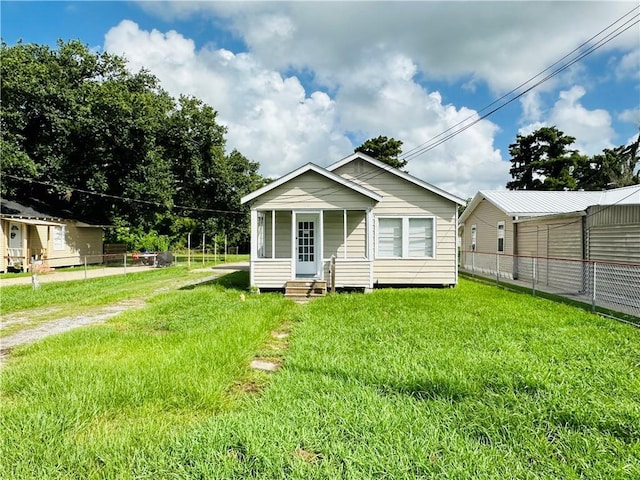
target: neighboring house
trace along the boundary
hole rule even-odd
[[[309,163],[242,198],[242,203],[251,203],[251,284],[262,289],[286,289],[288,283],[297,280],[328,281],[332,276],[330,270],[331,258],[335,257],[335,287],[340,288],[361,288],[368,290],[375,286],[412,285],[455,285],[457,281],[457,206],[464,204],[463,200],[421,180],[361,153],[355,153],[325,168]]]
[[[460,218],[461,250],[461,267],[471,270],[482,270],[494,276],[498,267],[502,276],[515,279],[530,279],[532,269],[523,267],[523,258],[587,260],[609,262],[640,263],[640,184],[606,191],[481,191],[476,194]],[[575,280],[568,272],[568,263],[549,262],[546,267],[538,271],[539,281],[548,283],[548,279],[554,278],[566,283],[582,284],[581,262],[577,262]],[[481,258],[490,254],[494,260],[488,261]]]
[[[13,201],[4,200],[0,201],[0,271],[5,272],[10,269],[27,271],[34,261],[46,267],[58,267],[84,264],[86,258],[87,263],[102,263],[103,227],[88,224],[75,220],[67,219],[42,213]]]

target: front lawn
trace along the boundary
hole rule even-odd
[[[370,295],[340,294],[297,307],[278,295],[251,295],[219,286],[203,286],[154,299],[148,308],[124,315],[105,325],[74,331],[18,351],[2,374],[2,455],[0,476],[8,478],[434,478],[640,478],[640,330],[569,307],[463,280],[456,289],[380,290]],[[292,330],[282,369],[268,377],[251,372],[248,365],[255,353],[269,354],[270,332],[285,325]]]

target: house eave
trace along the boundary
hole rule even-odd
[[[382,196],[356,183],[346,179],[330,171],[312,163],[308,163],[251,193],[241,198],[241,204],[245,204],[278,187],[283,185],[301,175],[308,172],[314,172],[347,188],[357,192],[377,202],[382,201]]]

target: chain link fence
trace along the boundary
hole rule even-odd
[[[606,314],[622,320],[630,320],[635,324],[640,324],[640,264],[618,263],[599,261],[587,261],[575,259],[520,256],[470,251],[462,251],[460,266],[461,272],[494,280],[499,284],[510,285],[529,290],[535,295],[541,292],[567,298],[590,306],[592,311]]]

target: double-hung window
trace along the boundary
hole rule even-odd
[[[433,258],[435,254],[435,224],[434,217],[418,217],[403,216],[399,217],[378,217],[377,227],[377,258]]]
[[[477,234],[477,227],[475,224],[471,226],[471,250],[474,251],[476,250]]]
[[[53,226],[53,246],[54,250],[59,251],[64,251],[66,247],[66,227],[65,225]]]
[[[505,223],[506,222],[502,221],[497,223],[497,252],[500,253],[504,253],[505,249]]]

